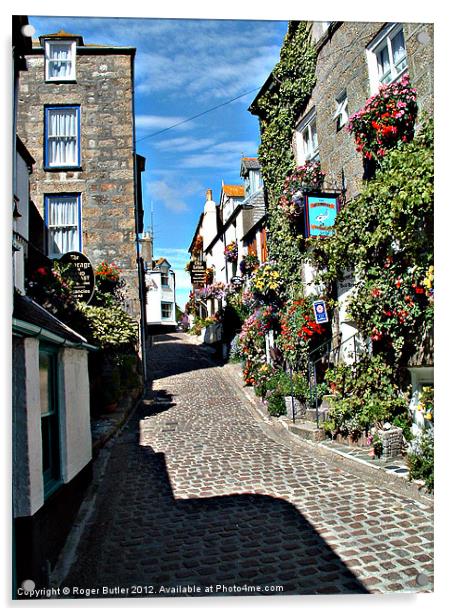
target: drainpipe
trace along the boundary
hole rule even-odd
[[[143,274],[143,267],[141,266],[140,247],[138,229],[138,219],[137,196],[138,176],[136,154],[136,138],[135,115],[135,98],[134,75],[134,69],[135,53],[131,58],[131,78],[132,100],[132,126],[133,148],[134,182],[134,204],[135,226],[136,260],[137,267],[140,310],[140,329],[141,347],[143,370],[144,385],[146,386],[147,378],[147,358],[146,341],[147,337],[146,328],[145,286],[145,282]]]

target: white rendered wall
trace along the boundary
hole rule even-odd
[[[88,368],[88,353],[85,349],[64,348],[59,352],[60,366],[59,382],[60,400],[59,416],[60,420],[61,470],[63,483],[67,483],[77,475],[89,462],[92,456],[90,417],[89,383]]]
[[[39,375],[39,341],[35,338],[19,338],[13,337],[13,346],[13,463],[12,467],[13,477],[13,517],[27,517],[32,515],[44,504],[44,495],[42,467],[41,421]]]

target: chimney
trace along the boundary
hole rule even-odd
[[[208,245],[215,236],[217,232],[217,210],[216,205],[212,197],[212,189],[208,189],[206,192],[206,201],[204,207],[204,215],[202,225],[202,233],[204,240],[205,245]]]
[[[145,232],[141,240],[140,239],[141,247],[141,255],[145,263],[150,263],[152,260],[152,240],[149,232]]]

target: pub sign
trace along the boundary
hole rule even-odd
[[[333,233],[333,229],[339,208],[339,200],[336,195],[326,194],[321,194],[317,195],[306,195],[305,214],[306,237],[331,236]]]
[[[73,281],[74,285],[72,290],[72,294],[75,300],[87,303],[91,300],[94,291],[95,281],[95,274],[90,260],[82,253],[75,251],[64,253],[59,261],[62,264],[69,266],[64,275],[69,277]]]

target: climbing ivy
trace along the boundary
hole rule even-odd
[[[310,25],[306,22],[291,21],[280,53],[280,59],[273,71],[273,82],[264,94],[257,99],[255,108],[261,122],[261,144],[259,148],[259,159],[268,196],[269,216],[269,253],[271,260],[276,263],[286,283],[284,293],[292,297],[300,287],[301,269],[303,258],[301,234],[298,234],[296,226],[288,221],[278,206],[286,176],[295,169],[294,155],[291,146],[295,123],[307,102],[315,83],[316,49],[311,42]]]
[[[423,126],[413,142],[399,145],[385,156],[373,180],[365,183],[359,197],[347,203],[336,219],[334,236],[327,238],[309,240],[311,258],[321,272],[319,277],[330,283],[341,278],[345,269],[354,269],[357,286],[347,308],[362,332],[370,336],[376,347],[393,361],[402,362],[420,345],[433,320],[433,134],[432,121],[424,121]]]

